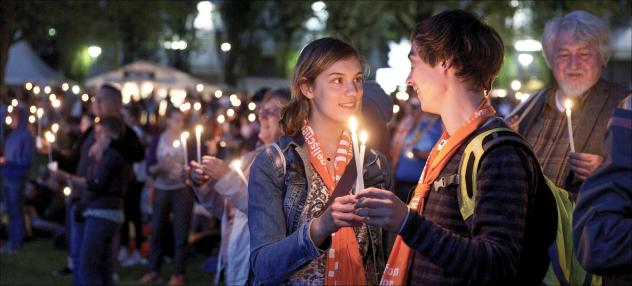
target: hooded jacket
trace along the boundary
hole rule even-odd
[[[28,176],[33,159],[35,155],[35,141],[33,136],[27,128],[28,123],[27,118],[28,114],[27,110],[22,107],[17,107],[14,112],[18,112],[18,126],[13,130],[9,134],[5,141],[4,149],[5,163],[2,167],[2,174],[4,178],[11,179],[24,179]]]

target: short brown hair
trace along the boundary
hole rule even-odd
[[[291,81],[291,96],[290,101],[281,112],[281,119],[280,124],[281,128],[286,135],[292,136],[299,133],[305,122],[309,117],[311,110],[310,101],[301,91],[301,85],[306,83],[312,85],[318,75],[335,63],[339,61],[351,58],[355,58],[362,62],[360,54],[349,44],[339,39],[328,37],[315,40],[304,47],[299,56],[297,62]]]
[[[479,16],[463,10],[450,10],[443,12],[421,22],[416,25],[411,37],[417,47],[417,51],[421,59],[432,67],[442,61],[451,60],[451,64],[456,70],[456,75],[464,80],[470,90],[478,92],[490,90],[493,82],[503,64],[504,46],[502,39],[494,29],[482,21]]]

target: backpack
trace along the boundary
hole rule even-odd
[[[554,184],[550,179],[545,176],[539,163],[539,175],[544,179],[547,188],[554,197],[557,210],[557,230],[554,243],[549,247],[548,252],[551,263],[542,283],[546,285],[602,285],[601,277],[587,273],[579,263],[575,255],[573,247],[572,216],[575,205],[571,199],[568,192]],[[480,161],[486,150],[501,144],[512,144],[524,147],[532,158],[538,161],[529,144],[519,135],[509,128],[494,128],[478,135],[467,144],[459,165],[459,174],[457,179],[460,183],[457,196],[461,215],[465,221],[473,214],[475,209],[476,188],[477,184],[476,179]]]

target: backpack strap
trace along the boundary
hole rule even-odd
[[[468,219],[474,212],[475,208],[475,202],[477,186],[477,173],[480,166],[480,162],[483,157],[485,152],[494,146],[504,143],[508,143],[529,146],[519,135],[509,128],[495,128],[481,133],[476,136],[467,144],[459,164],[459,190],[457,196],[459,205],[459,209],[464,220]]]

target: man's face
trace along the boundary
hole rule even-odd
[[[102,88],[97,91],[95,98],[95,102],[94,109],[95,115],[101,117],[110,116],[114,116],[120,113],[120,104],[117,103],[114,96],[108,93],[113,92],[104,88]]]
[[[411,63],[411,70],[406,80],[407,84],[413,88],[420,102],[421,110],[439,115],[441,109],[443,108],[443,96],[446,89],[446,78],[440,64],[438,64],[433,67],[423,61],[420,57],[418,53],[416,44],[413,42],[410,52],[408,56]]]
[[[578,98],[599,81],[602,69],[602,65],[597,48],[592,46],[585,42],[577,41],[567,32],[561,32],[554,43],[554,51],[552,69],[555,78],[565,96]]]

